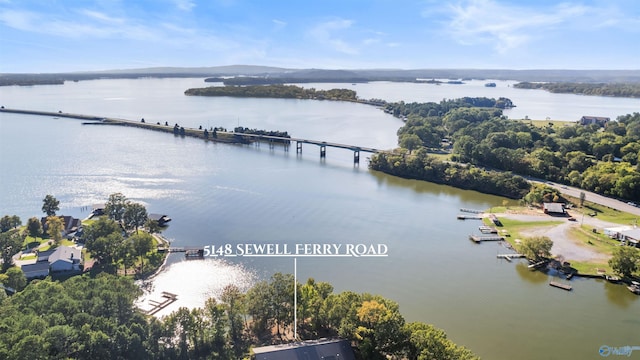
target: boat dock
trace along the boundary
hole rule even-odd
[[[474,220],[481,220],[482,218],[481,216],[477,215],[471,215],[459,214],[461,215],[457,215],[457,219],[460,220],[469,220],[467,219]]]
[[[464,208],[460,208],[461,213],[462,212],[473,213],[480,214],[484,212],[483,210],[470,209]]]
[[[149,302],[152,306],[152,308],[145,313],[148,315],[153,315],[165,308],[177,300],[177,296],[178,295],[167,292],[162,292],[161,295],[164,299],[163,301],[149,300]]]
[[[205,257],[204,254],[204,249],[202,248],[195,248],[175,247],[171,247],[173,248],[169,248],[169,252],[172,253],[185,253],[185,257],[187,260],[194,259],[202,259]]]
[[[510,262],[515,258],[525,258],[525,255],[517,253],[512,253],[514,254],[499,254],[498,253],[497,258],[501,258],[506,260]]]
[[[550,286],[559,288],[567,291],[571,291],[573,286],[565,284],[553,281],[552,280],[549,284]]]
[[[497,227],[489,226],[482,225],[484,226],[479,226],[479,231],[484,234],[497,234],[498,232],[499,231],[495,228]]]
[[[501,236],[495,235],[469,235],[469,239],[477,243],[479,243],[483,241],[502,241],[505,239]]]

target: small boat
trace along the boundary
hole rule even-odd
[[[640,286],[638,285],[633,284],[628,286],[627,285],[628,290],[637,295],[640,295]]]
[[[605,279],[610,282],[614,283],[618,283],[621,279],[619,277],[610,275],[605,275]]]
[[[488,82],[490,83],[485,83],[484,86],[487,87],[496,87],[496,83],[492,82]]]

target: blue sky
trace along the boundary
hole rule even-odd
[[[0,72],[48,72],[102,70],[173,66],[193,67],[244,64],[299,68],[353,69],[374,68],[416,69],[421,68],[583,69],[640,69],[640,3],[635,0],[534,1],[460,0],[455,1],[353,0],[284,1],[267,0],[0,0]]]

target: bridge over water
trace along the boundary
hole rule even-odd
[[[310,144],[320,146],[320,158],[326,158],[326,147],[332,147],[350,150],[354,152],[354,163],[359,163],[360,156],[360,152],[377,153],[386,151],[374,148],[338,143],[290,137],[284,137],[264,135],[240,133],[232,133],[236,136],[251,138],[261,142],[268,142],[270,147],[272,148],[277,144],[282,144],[287,151],[291,142],[296,142],[296,153],[302,153],[302,144]]]
[[[286,152],[292,142],[296,142],[296,153],[302,153],[302,144],[310,144],[319,146],[320,150],[320,158],[326,158],[326,148],[330,147],[351,150],[354,154],[354,163],[358,165],[360,158],[360,152],[377,153],[388,152],[390,151],[368,147],[300,138],[274,136],[242,133],[217,131],[219,135],[223,134],[240,141],[235,142],[249,141],[256,142],[267,142],[272,149],[276,145],[283,145]],[[1,107],[0,112],[44,116],[71,118],[89,121],[93,124],[106,124],[132,126],[155,130],[159,130],[167,132],[173,132],[174,126],[149,123],[127,119],[97,116],[93,115],[79,114],[60,112],[52,112],[23,109],[12,109]],[[185,128],[185,136],[204,138],[204,129]],[[211,138],[206,139],[213,141],[219,141],[219,140]]]

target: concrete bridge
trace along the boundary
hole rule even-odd
[[[277,144],[283,144],[286,152],[291,142],[296,142],[296,153],[302,153],[302,144],[310,144],[320,146],[320,158],[326,158],[326,147],[332,147],[350,150],[354,152],[354,163],[359,163],[360,156],[360,152],[365,152],[374,153],[385,152],[385,151],[373,148],[345,144],[299,138],[289,137],[283,137],[263,135],[240,133],[233,133],[235,136],[252,138],[260,142],[268,142],[270,147],[272,148]]]
[[[296,153],[302,153],[302,144],[310,144],[319,146],[320,150],[320,158],[326,158],[326,148],[330,147],[351,150],[354,154],[354,164],[358,164],[360,159],[360,152],[379,153],[388,151],[367,147],[346,144],[299,138],[273,136],[231,132],[216,131],[218,135],[225,135],[229,138],[240,140],[234,142],[267,142],[272,149],[277,144],[282,144],[287,152],[291,142],[296,142]],[[71,118],[90,121],[90,124],[106,124],[132,126],[168,132],[173,132],[173,125],[161,125],[159,122],[155,124],[132,120],[125,119],[81,114],[67,113],[61,111],[53,112],[23,109],[11,109],[1,106],[0,112],[12,113],[30,115]],[[204,129],[185,128],[185,136],[204,138]],[[206,138],[212,141],[220,141],[220,139]]]

